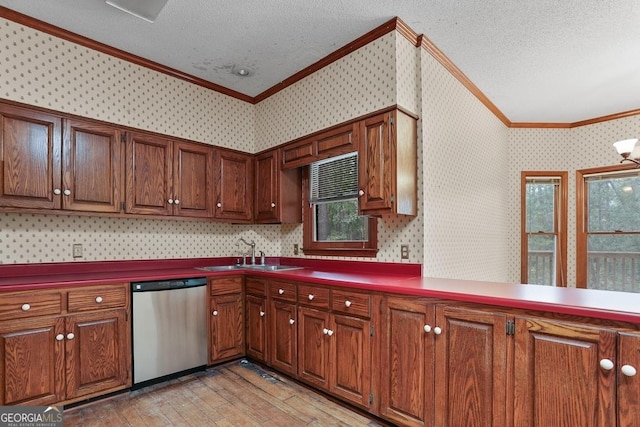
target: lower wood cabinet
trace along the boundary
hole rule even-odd
[[[617,362],[615,366],[617,375],[617,411],[618,425],[628,427],[640,427],[640,332],[620,332],[618,336],[618,349]]]
[[[296,323],[297,317],[297,312],[295,303],[277,300],[273,300],[270,305],[269,318],[270,325],[269,330],[269,360],[272,367],[282,372],[295,376],[297,375],[297,327]]]
[[[208,325],[209,331],[209,364],[213,364],[243,356],[245,351],[244,330],[244,305],[243,276],[229,276],[209,280],[208,284],[211,296],[209,300],[208,308],[210,321]]]
[[[268,330],[267,313],[266,281],[259,278],[245,277],[245,290],[246,294],[245,301],[245,347],[246,355],[258,361],[269,364],[267,346],[268,342],[267,335]]]
[[[48,405],[58,403],[69,403],[125,388],[131,385],[130,368],[130,358],[129,291],[128,284],[119,284],[111,286],[72,288],[74,291],[58,290],[58,294],[67,298],[59,298],[58,309],[61,315],[38,315],[51,309],[43,310],[47,296],[53,296],[52,291],[28,291],[3,294],[0,313],[0,405]],[[79,314],[64,314],[75,311]]]

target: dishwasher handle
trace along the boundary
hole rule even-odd
[[[198,278],[176,279],[155,281],[135,282],[130,283],[132,292],[142,292],[159,291],[179,289],[189,288],[203,286],[207,284],[207,279],[204,277],[196,277]]]

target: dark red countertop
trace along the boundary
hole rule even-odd
[[[313,260],[297,258],[269,258],[267,263],[277,263],[305,267],[301,269],[273,272],[244,269],[225,272],[209,272],[197,268],[202,266],[227,265],[234,263],[236,258],[201,258],[191,259],[141,261],[116,261],[46,264],[0,265],[0,291],[9,291],[83,285],[236,274],[248,274],[321,284],[346,286],[360,289],[484,304],[576,315],[628,322],[640,323],[640,294],[493,282],[421,277],[421,264],[387,263],[321,260]]]

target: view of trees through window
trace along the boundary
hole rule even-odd
[[[368,226],[366,217],[358,215],[358,202],[356,198],[342,201],[317,204],[315,214],[316,241],[368,241]]]
[[[633,292],[640,292],[640,176],[637,172],[617,174],[601,175],[586,177],[587,241],[587,288],[614,290]]]

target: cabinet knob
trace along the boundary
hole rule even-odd
[[[68,189],[65,189],[63,192],[63,193],[65,196],[69,196],[71,193],[72,192]]]
[[[101,296],[97,296],[95,299],[95,302],[98,303],[98,304],[103,302],[103,298]]]
[[[25,304],[22,305],[21,308],[23,311],[27,311],[30,310],[31,307],[30,304],[25,303]]]
[[[328,337],[329,336],[332,336],[334,332],[334,331],[329,329],[327,332]]]
[[[69,340],[73,340],[75,336],[73,333],[68,333],[66,338]]]
[[[290,325],[293,325],[295,322],[296,321],[292,318],[290,318],[289,321]]]
[[[174,202],[174,204],[178,205],[179,203],[180,205],[180,200],[179,199],[175,199]]]
[[[263,317],[265,316],[265,312],[261,310],[260,310],[259,314],[262,318]]]
[[[308,300],[311,301],[314,299],[314,295],[313,294],[309,294],[308,296]]]
[[[56,335],[56,340],[58,341],[62,341],[64,339],[64,335],[63,334],[60,334]]]
[[[284,289],[279,288],[281,289],[278,290],[278,294],[281,295],[285,294],[284,293]]]
[[[276,207],[276,203],[272,202],[271,204],[271,208],[275,208]]]
[[[59,195],[61,194],[61,190],[57,188],[53,190],[53,192],[55,195]]]
[[[621,371],[625,376],[630,377],[635,376],[637,373],[636,369],[633,366],[629,365],[624,365],[621,367]]]
[[[172,199],[168,199],[168,203],[170,204],[174,204],[174,200]]]
[[[217,310],[213,310],[212,313],[213,316],[217,316],[218,315],[218,311]]]
[[[600,360],[599,364],[601,368],[608,371],[613,369],[614,368],[614,364],[610,359],[606,359],[606,358]]]
[[[359,196],[363,196],[364,195],[364,191],[363,190],[359,190],[358,193]]]
[[[440,327],[436,327],[433,329],[434,333],[434,334],[439,335],[442,333],[442,329]]]
[[[350,302],[352,301],[346,300],[344,304],[347,308],[350,307],[352,303]]]
[[[323,334],[327,335],[329,330],[327,328],[323,328]]]
[[[216,204],[217,208],[221,208],[222,206],[221,202],[219,202]]]
[[[432,329],[430,325],[424,325],[423,330],[424,328],[425,333],[427,333],[431,332],[431,328]]]

